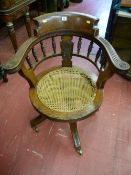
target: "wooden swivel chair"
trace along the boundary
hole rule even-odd
[[[36,17],[34,20],[38,27],[35,31],[35,36],[27,40],[18,50],[11,60],[4,66],[4,70],[8,73],[13,73],[17,71],[29,82],[29,95],[31,102],[34,107],[41,115],[31,121],[31,127],[37,130],[38,132],[37,125],[47,118],[51,120],[62,122],[67,122],[69,123],[76,150],[81,155],[82,151],[77,129],[77,122],[88,117],[97,110],[98,110],[102,103],[104,87],[105,83],[113,74],[116,70],[126,71],[129,69],[129,65],[125,62],[121,60],[109,42],[103,38],[99,36],[99,31],[97,26],[98,18],[86,14],[69,12],[60,12],[56,13],[52,13]]]

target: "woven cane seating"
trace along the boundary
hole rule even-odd
[[[41,78],[36,87],[37,94],[40,101],[47,107],[52,110],[58,111],[61,112],[67,112],[80,111],[89,106],[95,97],[96,87],[95,83],[92,80],[85,72],[77,68],[73,67],[64,67],[50,72]]]
[[[7,64],[3,66],[6,73],[12,73],[17,72],[29,82],[29,95],[31,102],[35,109],[39,112],[39,116],[31,120],[31,127],[38,131],[37,125],[46,119],[62,122],[68,122],[70,126],[75,148],[78,153],[82,155],[82,151],[79,137],[77,129],[77,122],[81,120],[85,119],[98,110],[102,103],[103,98],[104,86],[107,80],[117,71],[127,71],[130,67],[127,63],[121,60],[109,42],[103,38],[99,36],[99,31],[97,26],[98,18],[85,14],[69,12],[60,12],[56,13],[52,13],[40,16],[35,18],[34,21],[36,23],[37,27],[34,33],[34,36],[27,40],[18,50],[11,60]]]

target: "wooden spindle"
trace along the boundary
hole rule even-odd
[[[45,58],[46,56],[46,51],[44,45],[42,41],[40,41],[41,49],[44,56]]]
[[[32,53],[34,57],[36,62],[38,62],[37,53],[35,49],[36,48],[32,48]]]
[[[101,48],[99,48],[96,55],[95,62],[95,64],[98,60],[101,54]]]
[[[100,70],[102,70],[106,65],[106,58],[103,52],[102,51],[100,62]]]
[[[52,46],[54,53],[55,55],[56,53],[56,43],[54,37],[52,37]]]
[[[88,48],[87,57],[88,58],[92,50],[93,46],[93,41],[91,41]]]
[[[33,67],[29,56],[26,58],[26,60],[30,68],[32,68]]]
[[[79,37],[77,48],[77,54],[81,53],[80,52],[81,47],[82,43],[82,37]]]

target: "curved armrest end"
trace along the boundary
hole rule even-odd
[[[30,49],[33,43],[37,38],[36,37],[32,37],[27,40],[27,41],[23,43],[15,54],[7,63],[2,65],[3,69],[5,70],[7,74],[11,74],[17,72],[21,69],[21,66],[25,59],[26,55]]]
[[[130,69],[130,65],[126,62],[121,60],[120,62],[119,60],[119,66],[121,69],[119,70],[128,71]]]
[[[14,56],[15,57],[13,57],[8,61],[10,62],[5,63],[7,64],[2,65],[4,70],[5,70],[7,74],[11,74],[15,73],[19,71],[21,67],[21,63],[20,65],[21,61]]]
[[[108,56],[108,57],[115,68],[122,71],[128,71],[130,69],[130,65],[126,62],[120,59],[120,58],[113,47],[112,46],[107,40],[101,37],[97,38],[99,41],[104,47]]]

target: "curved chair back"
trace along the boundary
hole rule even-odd
[[[27,40],[20,48],[16,54],[13,60],[13,64],[15,61],[17,69],[13,69],[14,67],[10,69],[10,64],[8,64],[8,73],[12,70],[16,71],[20,69],[20,74],[26,78],[31,86],[35,86],[37,82],[37,76],[34,72],[40,63],[48,59],[59,58],[59,63],[61,62],[61,67],[69,67],[73,66],[74,61],[72,60],[79,58],[78,67],[84,58],[87,62],[83,64],[87,64],[89,62],[96,68],[98,72],[97,77],[97,84],[98,88],[103,88],[106,81],[117,69],[127,70],[129,67],[126,63],[122,62],[117,54],[111,45],[103,38],[99,37],[99,30],[97,26],[99,19],[90,15],[80,13],[70,12],[54,12],[56,13],[51,13],[34,18],[34,22],[37,24],[37,28],[34,32],[35,36]]]

